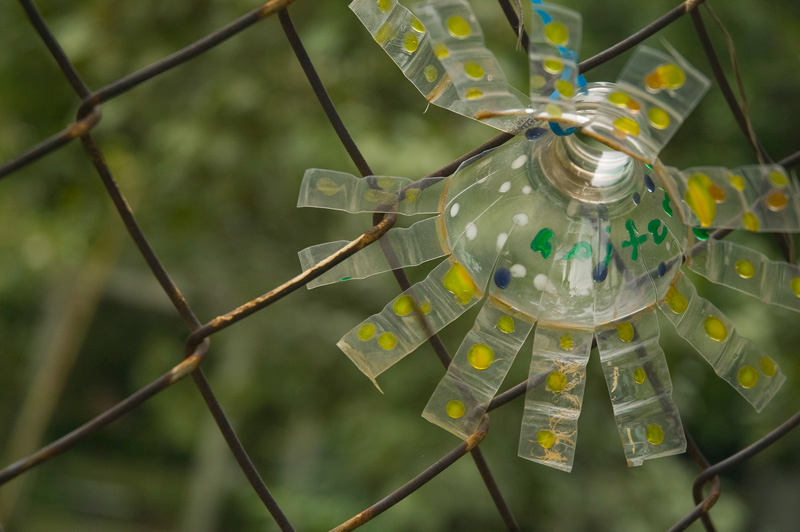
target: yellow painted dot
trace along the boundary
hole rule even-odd
[[[438,77],[438,72],[435,66],[431,65],[427,65],[424,70],[424,74],[427,81],[433,83]]]
[[[553,371],[547,376],[546,381],[547,388],[556,393],[562,392],[565,388],[567,383],[567,378],[562,372],[558,371]]]
[[[548,104],[545,108],[545,113],[547,113],[550,117],[555,118],[560,118],[562,115],[562,108],[555,104]]]
[[[418,188],[411,188],[405,191],[405,200],[409,203],[415,203],[422,191]]]
[[[746,185],[745,181],[743,177],[739,175],[730,175],[729,180],[731,184],[736,190],[741,191],[745,189]]]
[[[569,335],[564,335],[560,338],[559,343],[560,347],[564,350],[571,350],[574,344],[573,338]]]
[[[513,333],[515,329],[514,319],[510,316],[505,315],[500,317],[497,322],[497,328],[502,332],[508,334]]]
[[[569,40],[569,30],[563,23],[557,22],[551,22],[545,25],[544,32],[546,41],[555,46],[563,46],[567,44]]]
[[[654,445],[660,445],[664,440],[665,434],[661,426],[657,424],[651,424],[646,427],[645,433],[647,441]]]
[[[381,12],[386,13],[391,8],[392,4],[392,0],[377,0],[377,5]]]
[[[664,87],[668,89],[677,89],[684,85],[686,78],[684,71],[674,64],[668,64],[657,67],[656,72],[661,80]]]
[[[773,212],[779,212],[787,207],[789,199],[787,195],[782,191],[773,191],[766,199],[766,203],[769,210]]]
[[[413,297],[409,295],[402,295],[396,299],[393,305],[393,311],[399,316],[406,316],[412,313],[415,305],[415,301]]]
[[[748,389],[753,388],[757,384],[758,378],[758,372],[754,367],[750,366],[742,366],[737,373],[737,381],[743,388]]]
[[[718,318],[714,316],[708,316],[704,322],[704,328],[707,335],[712,339],[719,342],[724,341],[727,337],[728,333],[725,324]]]
[[[458,263],[454,263],[444,276],[442,281],[444,288],[453,294],[459,304],[464,305],[470,302],[475,295],[477,290],[472,280],[466,270]]]
[[[419,43],[418,36],[413,32],[405,32],[404,39],[404,47],[408,52],[412,53],[416,51],[418,47]]]
[[[457,15],[453,15],[448,18],[446,23],[448,31],[452,36],[461,39],[468,37],[471,34],[472,30],[468,22],[462,17]]]
[[[382,45],[389,41],[396,34],[396,30],[392,25],[388,23],[384,23],[378,30],[375,35],[374,39],[378,44]]]
[[[777,171],[773,171],[768,174],[769,179],[776,187],[781,188],[785,188],[788,184],[788,180],[785,174]]]
[[[617,133],[624,135],[629,135],[637,136],[640,130],[637,122],[632,119],[628,117],[620,117],[614,120],[613,124]]]
[[[484,75],[484,71],[482,67],[477,63],[473,61],[467,61],[464,65],[464,70],[468,77],[475,79],[481,79]]]
[[[699,219],[702,227],[707,227],[711,226],[714,220],[716,212],[715,206],[716,202],[709,192],[709,188],[713,185],[709,177],[702,173],[697,173],[690,175],[687,184],[687,189],[685,195],[686,202]]]
[[[755,272],[754,267],[749,261],[745,260],[738,260],[735,264],[735,269],[739,276],[745,279],[749,279],[753,276]]]
[[[317,181],[316,186],[317,190],[328,196],[335,195],[339,190],[339,186],[331,179],[327,177],[323,177]]]
[[[555,82],[554,86],[561,96],[565,98],[572,98],[574,95],[574,87],[568,81],[564,80],[559,80]]]
[[[530,88],[536,90],[540,89],[546,85],[546,80],[544,76],[537,74],[530,77]]]
[[[373,338],[376,332],[376,326],[371,323],[365,323],[358,328],[357,334],[358,338],[362,341],[368,341]]]
[[[419,33],[424,33],[426,30],[424,26],[420,20],[416,17],[412,16],[411,20],[411,24],[412,28],[413,29]]]
[[[389,332],[384,332],[378,336],[377,342],[382,349],[387,350],[393,350],[397,343],[397,338],[393,333]]]
[[[648,120],[651,126],[656,129],[661,130],[666,129],[670,124],[670,117],[667,112],[662,109],[655,107],[653,107],[648,110]]]
[[[773,360],[768,356],[765,355],[760,358],[759,363],[759,368],[764,375],[768,377],[772,377],[776,374],[777,370],[776,366]]]
[[[676,289],[675,286],[670,286],[665,297],[665,300],[670,309],[677,314],[682,314],[688,306],[688,302],[685,296]]]
[[[428,301],[424,301],[420,304],[419,309],[422,315],[426,315],[430,313],[432,309],[432,304]]]
[[[634,328],[630,322],[621,322],[617,327],[617,333],[620,339],[624,342],[631,342],[634,338],[635,333]]]
[[[560,60],[554,59],[544,59],[543,62],[543,66],[545,70],[549,73],[553,74],[557,74],[563,70],[563,64]]]
[[[494,357],[494,352],[487,344],[478,343],[471,347],[468,353],[468,361],[475,369],[482,370],[487,369],[492,364]]]
[[[434,46],[434,53],[438,59],[447,59],[450,55],[449,49],[442,43],[436,43]]]
[[[791,288],[796,297],[800,298],[800,277],[796,277],[792,279],[791,284]]]
[[[456,400],[452,400],[447,403],[445,408],[448,415],[449,416],[454,419],[457,419],[463,416],[465,412],[465,405],[460,401]]]
[[[727,196],[724,190],[720,187],[712,183],[708,188],[708,192],[711,197],[716,203],[720,203],[724,202]]]
[[[548,449],[552,447],[556,442],[556,437],[551,431],[547,430],[540,430],[537,435],[537,442],[542,448]]]
[[[472,88],[468,88],[465,95],[467,99],[478,99],[482,98],[484,94],[483,93],[480,89],[475,87],[470,87]]]
[[[752,232],[757,232],[760,226],[760,223],[757,217],[751,212],[748,212],[743,215],[742,220],[743,224],[745,228]]]
[[[609,102],[615,105],[620,106],[626,106],[630,98],[628,95],[622,92],[611,92],[608,97]]]
[[[634,374],[634,381],[638,384],[642,384],[644,383],[646,379],[646,375],[645,370],[641,367],[639,367],[635,369]]]

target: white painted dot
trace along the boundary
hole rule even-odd
[[[525,195],[529,195],[532,191],[532,190],[531,186],[527,185],[525,185],[522,189],[522,193]]]
[[[503,249],[508,237],[508,233],[500,233],[497,238],[496,245],[496,250],[499,254]]]
[[[499,189],[500,194],[501,193],[504,193],[509,191],[511,187],[511,182],[507,181],[503,183]]]
[[[456,204],[453,204],[450,210],[450,215],[451,217],[455,217],[458,213],[460,209],[460,207],[459,203],[454,203]]]
[[[536,275],[533,282],[534,286],[537,290],[544,290],[547,286],[549,281],[546,275],[541,273]]]
[[[526,161],[527,157],[525,155],[521,155],[513,161],[511,165],[512,170],[513,169],[518,169],[524,165]]]
[[[510,272],[513,278],[521,278],[525,276],[527,272],[525,267],[520,264],[515,264],[510,268]]]
[[[526,226],[529,222],[529,218],[527,214],[523,213],[516,213],[512,218],[513,222],[517,225],[521,227],[522,227]]]
[[[477,236],[478,231],[477,227],[474,223],[470,223],[466,228],[465,233],[467,239],[471,241],[475,239]]]

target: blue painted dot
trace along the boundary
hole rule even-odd
[[[525,136],[527,140],[532,141],[538,138],[543,135],[547,131],[543,128],[536,127],[538,128],[531,128],[525,131]]]
[[[607,278],[608,270],[608,265],[604,262],[599,262],[593,271],[593,280],[598,283],[602,282]]]
[[[634,192],[633,196],[632,198],[635,205],[639,205],[641,198],[638,192]]]
[[[664,262],[660,262],[657,268],[658,275],[659,277],[663,277],[665,275],[666,271],[666,266]]]
[[[655,189],[655,185],[651,177],[647,174],[645,174],[644,179],[647,190],[652,193]]]
[[[509,286],[511,281],[512,277],[510,270],[506,268],[499,268],[494,275],[494,282],[499,288],[504,289]]]

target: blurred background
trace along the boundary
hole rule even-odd
[[[102,106],[103,119],[93,132],[151,244],[203,322],[263,293],[300,272],[296,251],[317,243],[354,238],[371,226],[371,216],[295,208],[301,177],[308,166],[357,173],[319,107],[275,17]],[[72,430],[162,374],[180,360],[187,331],[125,231],[92,167],[77,140],[0,182],[0,459],[4,466]],[[361,281],[297,292],[214,337],[204,371],[268,485],[297,530],[328,530],[391,492],[459,443],[454,437],[419,416],[444,370],[426,344],[381,377],[382,396],[334,345],[343,334],[400,292],[390,273]],[[0,488],[0,519],[7,532],[80,532],[276,530],[275,525],[238,468],[190,379],[185,379],[68,452]],[[523,530],[636,531],[665,530],[693,507],[690,485],[698,469],[685,455],[650,461],[640,468],[627,469],[597,355],[592,353],[573,473],[565,474],[516,457],[522,399],[492,413],[490,433],[481,448]],[[298,31],[348,128],[376,173],[420,178],[494,136],[493,129],[427,104],[347,9],[347,1],[298,1],[289,8]],[[758,439],[796,411],[800,402],[800,332],[797,315],[697,279],[698,289],[778,361],[789,379],[770,405],[759,415],[662,321],[662,337],[682,418],[712,463]],[[141,0],[124,2],[40,0],[38,7],[88,85],[95,89],[164,57],[257,6],[244,0],[176,2]],[[777,159],[800,148],[800,6],[794,0],[714,2],[736,44],[755,129],[768,152]],[[72,122],[79,102],[16,2],[2,2],[0,14],[0,162],[9,159]],[[720,531],[789,531],[800,523],[800,433],[794,433],[723,477],[723,496],[711,513]],[[470,458],[464,458],[410,497],[362,528],[366,531],[496,531],[504,528]],[[756,162],[715,85],[661,156],[672,166],[752,164]],[[584,15],[583,58],[607,48],[675,6],[675,0],[563,0]],[[495,1],[472,0],[488,41],[513,84],[526,93],[527,60]],[[645,43],[658,48],[664,38],[707,76],[712,76],[688,16]],[[441,333],[445,343],[454,353],[478,307]],[[529,364],[530,338],[501,390],[524,380]],[[614,80],[630,52],[589,73],[589,81]],[[771,236],[736,237],[777,259],[780,255]],[[728,60],[720,34],[706,16],[721,58]],[[410,270],[412,281],[424,278],[431,265]]]

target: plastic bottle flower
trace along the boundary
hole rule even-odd
[[[701,296],[681,271],[682,265],[716,282],[790,309],[800,310],[800,269],[773,261],[747,247],[708,238],[708,228],[743,228],[750,231],[800,231],[800,195],[782,167],[761,164],[734,169],[704,167],[681,170],[663,166],[656,156],[708,88],[709,82],[681,57],[642,47],[636,51],[615,83],[584,83],[576,67],[582,20],[575,11],[534,1],[530,45],[530,98],[509,86],[495,57],[485,48],[481,28],[465,0],[430,0],[415,7],[416,16],[394,0],[354,0],[350,6],[372,35],[429,102],[519,136],[513,141],[465,162],[451,177],[419,180],[355,175],[313,168],[305,173],[298,205],[358,212],[396,212],[402,214],[436,214],[405,229],[394,228],[384,236],[397,256],[390,262],[379,245],[368,247],[312,282],[309,287],[358,278],[447,256],[427,277],[346,334],[337,345],[375,383],[375,378],[479,301],[484,304],[422,416],[462,438],[475,430],[525,340],[536,326],[519,448],[522,457],[567,471],[572,467],[589,353],[596,342],[628,465],[640,465],[644,460],[684,452],[686,444],[659,335],[656,307],[661,309],[682,336],[758,411],[786,380],[775,361],[738,333],[729,319]],[[345,241],[318,245],[299,252],[305,270],[343,246]]]

